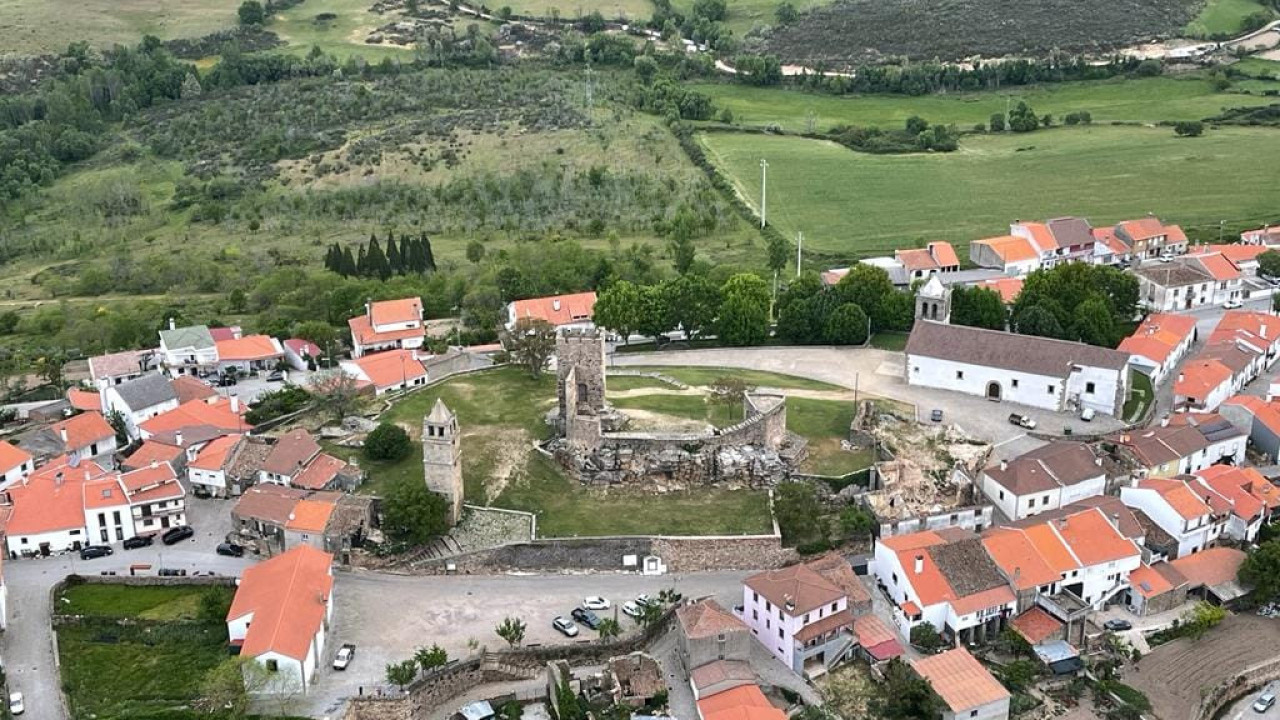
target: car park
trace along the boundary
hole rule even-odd
[[[1275,705],[1276,697],[1273,692],[1267,691],[1258,697],[1252,706],[1253,711],[1257,713],[1266,713],[1271,707]]]
[[[572,618],[583,625],[591,629],[597,629],[600,623],[600,619],[593,611],[580,607],[574,609],[571,614]]]
[[[1104,623],[1104,629],[1115,632],[1124,631],[1132,629],[1132,623],[1123,619],[1116,618],[1108,620]]]
[[[148,535],[141,535],[126,539],[123,543],[123,548],[127,550],[138,549],[152,545],[154,541],[154,536]]]
[[[182,526],[174,527],[164,532],[161,538],[164,545],[172,545],[195,536],[194,529],[190,526],[184,525]]]
[[[582,607],[593,611],[606,610],[611,607],[610,601],[605,598],[598,596],[590,596],[585,598],[582,603]]]
[[[99,546],[87,546],[80,549],[79,553],[82,560],[87,560],[109,556],[113,554],[113,550],[110,546],[101,545]]]
[[[580,633],[575,623],[571,620],[562,616],[557,616],[553,621],[553,627],[567,637],[575,637]]]
[[[9,711],[10,715],[15,716],[22,715],[25,711],[24,695],[20,692],[12,692],[9,697]]]
[[[334,670],[345,671],[354,657],[357,647],[353,644],[343,644],[338,651],[335,656],[332,666]]]
[[[1008,416],[1008,421],[1012,424],[1028,429],[1034,429],[1036,426],[1036,422],[1028,416],[1018,413],[1013,413]]]
[[[639,618],[643,615],[643,611],[641,607],[635,603],[628,601],[621,604],[621,609],[624,614],[633,618]]]
[[[243,557],[245,550],[243,546],[229,542],[219,543],[215,551],[219,555],[231,557]]]

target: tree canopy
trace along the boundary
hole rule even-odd
[[[1079,341],[1113,348],[1122,337],[1120,328],[1136,316],[1139,291],[1136,277],[1117,268],[1083,263],[1065,263],[1052,268],[1036,270],[1028,276],[1012,310],[1012,327],[1019,333]]]
[[[952,289],[951,300],[951,324],[962,325],[997,330],[1004,330],[1007,324],[1008,312],[998,291],[987,288],[958,286]]]

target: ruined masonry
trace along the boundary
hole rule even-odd
[[[463,485],[460,454],[461,450],[457,419],[456,415],[438,398],[430,413],[424,417],[422,435],[424,474],[428,489],[445,497],[450,507],[449,523],[451,527],[457,524],[462,515]]]
[[[626,432],[627,417],[606,403],[604,336],[595,330],[565,332],[557,338],[558,413],[556,419],[557,437],[548,446],[561,464],[581,481],[593,484],[631,484],[666,490],[718,483],[754,487],[770,486],[782,480],[805,457],[805,439],[787,431],[784,395],[747,392],[743,398],[745,419],[734,426],[697,432]]]

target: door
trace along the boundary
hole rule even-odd
[[[999,383],[995,382],[989,382],[986,391],[986,398],[990,400],[997,401],[1001,401],[1001,387]]]

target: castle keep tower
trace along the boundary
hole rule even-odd
[[[424,418],[422,436],[424,472],[426,484],[429,490],[444,496],[450,506],[449,519],[450,526],[456,525],[461,516],[464,490],[460,460],[460,440],[456,415],[438,398],[429,415]]]

